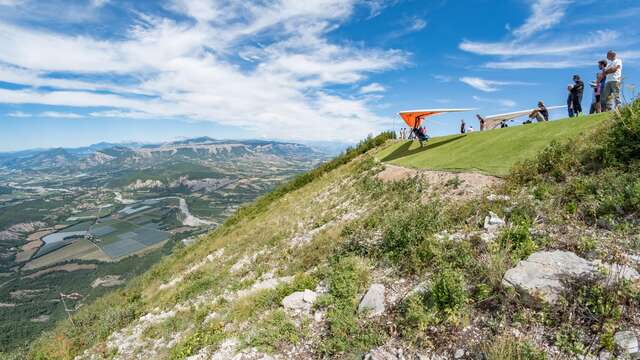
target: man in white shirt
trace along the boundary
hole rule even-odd
[[[608,64],[604,71],[606,78],[605,86],[601,98],[601,106],[603,111],[608,111],[612,109],[609,101],[609,97],[613,97],[616,109],[621,105],[620,97],[620,93],[622,74],[622,60],[616,57],[616,53],[611,49],[607,54]]]

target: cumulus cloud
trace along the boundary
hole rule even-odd
[[[342,43],[330,40],[328,34],[352,15],[357,0],[281,0],[264,3],[193,0],[174,0],[165,9],[193,20],[186,21],[142,13],[123,38],[107,40],[24,27],[0,21],[0,64],[0,73],[12,78],[12,82],[32,87],[18,90],[0,89],[0,102],[88,108],[93,117],[172,118],[211,122],[242,127],[260,136],[296,139],[317,139],[356,140],[369,133],[380,130],[385,120],[370,110],[369,97],[330,94],[326,88],[333,85],[351,85],[356,93],[369,86],[369,92],[380,92],[372,84],[361,86],[371,75],[405,66],[408,55],[401,51],[390,49],[368,48],[360,44]],[[51,72],[73,73],[73,80],[50,77]],[[245,64],[238,64],[238,55],[247,60]],[[303,118],[305,127],[299,126]]]

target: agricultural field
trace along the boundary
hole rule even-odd
[[[43,150],[33,155],[16,154],[4,156],[0,162],[0,353],[25,345],[42,331],[48,329],[67,314],[91,302],[100,295],[118,288],[176,249],[196,243],[202,234],[214,229],[239,207],[254,200],[287,179],[312,167],[325,156],[301,145],[249,141],[231,144],[206,138],[154,145],[115,146],[98,150],[88,148]]]

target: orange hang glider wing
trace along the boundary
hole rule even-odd
[[[474,109],[424,109],[422,110],[417,110],[403,111],[399,113],[400,116],[410,128],[416,128],[421,126],[426,118],[432,116],[444,113],[455,112],[461,112],[470,111]]]

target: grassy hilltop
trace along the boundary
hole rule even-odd
[[[377,157],[383,161],[402,166],[437,170],[456,171],[467,171],[472,170],[495,175],[507,175],[515,163],[534,157],[552,141],[565,141],[576,137],[596,127],[607,117],[606,113],[592,116],[573,118],[543,123],[536,123],[525,126],[512,127],[483,132],[475,132],[462,135],[453,135],[433,138],[422,149],[417,142],[406,141],[395,144],[380,152]]]
[[[401,352],[408,358],[451,358],[456,354],[462,358],[515,359],[554,359],[616,351],[616,333],[639,330],[640,293],[633,281],[601,281],[601,275],[566,281],[556,303],[535,303],[503,282],[505,273],[536,252],[562,250],[588,261],[638,267],[631,259],[640,254],[640,108],[637,102],[616,115],[611,114],[472,134],[456,140],[456,136],[432,139],[428,149],[419,151],[384,134],[368,140],[338,158],[294,180],[239,211],[222,226],[190,247],[182,247],[124,288],[90,303],[72,314],[73,323],[64,321],[14,357],[40,359],[192,359],[225,358],[258,359],[274,356],[281,359],[360,358],[367,354],[389,359]],[[471,196],[459,196],[468,184],[457,178],[439,182],[416,170],[404,179],[383,182],[383,175],[390,167],[383,161],[419,168],[459,170],[471,169],[504,176]],[[362,310],[361,299],[374,302],[382,296],[383,308]],[[503,225],[487,226],[487,218],[504,220]]]

